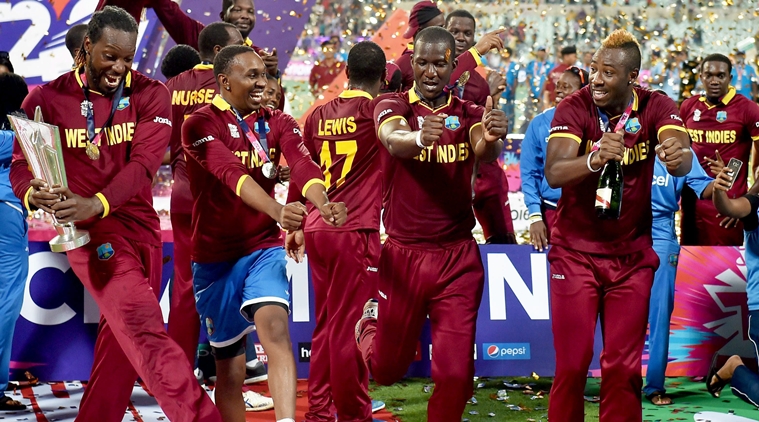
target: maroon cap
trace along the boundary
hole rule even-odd
[[[382,82],[380,89],[382,91],[386,91],[391,88],[390,85],[393,75],[397,72],[401,72],[400,66],[389,60],[386,64],[386,73],[385,77]]]
[[[415,4],[412,9],[410,14],[408,27],[404,34],[404,39],[413,38],[420,27],[434,18],[443,13],[443,12],[439,10],[436,3],[431,0],[422,0]]]

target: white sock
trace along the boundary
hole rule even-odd
[[[293,418],[285,418],[277,420],[277,422],[295,422]]]

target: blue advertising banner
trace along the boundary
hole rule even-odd
[[[530,246],[498,245],[482,245],[481,249],[486,275],[484,293],[478,318],[476,341],[474,345],[452,344],[445,347],[470,347],[476,359],[476,374],[482,376],[509,376],[528,375],[533,371],[543,376],[551,376],[555,369],[552,342],[547,259],[545,253],[535,253]],[[30,268],[21,316],[17,323],[13,343],[11,370],[17,376],[29,369],[42,380],[86,380],[89,376],[99,317],[97,306],[73,273],[65,255],[50,252],[46,242],[30,242]],[[307,378],[311,349],[311,337],[315,323],[314,314],[314,298],[307,265],[288,261],[287,269],[291,282],[292,313],[290,329],[299,378]],[[173,272],[172,243],[164,243],[164,261],[162,285],[159,302],[163,310],[164,321],[168,321],[170,280]],[[429,376],[432,350],[428,326],[420,338],[418,359],[409,370],[409,376]],[[262,360],[266,360],[265,351],[257,344]],[[591,368],[599,368],[596,360]]]

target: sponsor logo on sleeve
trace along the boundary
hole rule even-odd
[[[386,109],[379,113],[379,114],[377,119],[378,123],[382,120],[381,119],[392,112],[392,109]]]
[[[759,122],[757,122],[756,121],[755,126],[759,128]]]
[[[559,131],[568,131],[570,127],[566,126],[555,126],[551,128],[550,128],[549,132],[551,133]]]
[[[204,143],[214,140],[214,137],[210,135],[208,136],[203,138],[196,141],[191,145],[194,147],[196,147]]]
[[[215,331],[214,324],[212,318],[208,317],[205,318],[205,323],[207,331],[208,336],[212,336]]]
[[[172,127],[172,123],[170,119],[161,117],[160,116],[156,116],[153,122],[155,123],[164,124],[170,127]]]
[[[530,360],[530,343],[483,343],[483,354],[484,360]]]
[[[679,115],[675,114],[671,114],[670,117],[670,119],[682,122],[682,118]],[[696,111],[699,115],[700,117],[700,112],[701,111],[697,110]],[[694,118],[696,121],[695,117],[694,115]]]
[[[231,137],[234,138],[240,138],[240,135],[238,127],[235,125],[230,123],[229,125],[228,123],[228,129],[229,127]]]
[[[299,128],[295,127],[294,129],[293,127],[293,133],[294,133],[299,136],[302,137],[302,133]]]

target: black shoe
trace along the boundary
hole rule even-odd
[[[267,370],[263,362],[257,359],[257,360],[246,363],[246,378],[243,384],[248,385],[258,383],[268,380],[268,375]]]
[[[26,410],[26,405],[23,404],[15,400],[10,397],[4,395],[0,395],[0,412],[13,411]]]

